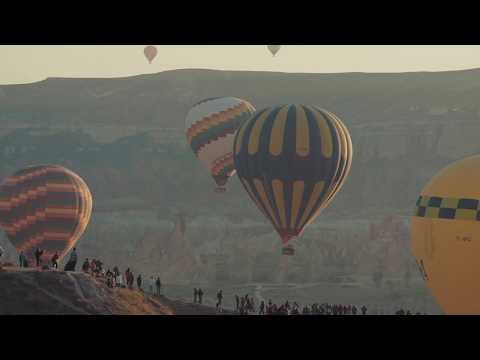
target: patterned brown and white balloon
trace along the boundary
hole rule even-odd
[[[151,64],[154,59],[157,55],[158,52],[156,47],[151,45],[145,47],[144,52],[145,57],[146,57],[150,64]]]
[[[217,185],[216,192],[224,192],[226,184],[230,178],[235,174],[235,170],[232,149],[234,137],[238,128],[256,112],[254,106],[245,100],[234,97],[219,97],[206,99],[196,104],[190,109],[185,122],[185,128],[188,142],[196,155],[209,171],[214,180]]]
[[[91,193],[85,182],[75,173],[63,167],[54,165],[42,165],[38,166],[31,166],[20,170],[5,180],[0,186],[0,226],[6,233],[8,238],[20,254],[22,250],[27,257],[33,259],[36,248],[44,249],[44,259],[50,259],[57,251],[60,258],[64,257],[74,246],[84,232],[90,220],[93,202]]]

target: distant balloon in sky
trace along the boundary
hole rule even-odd
[[[145,56],[149,62],[149,63],[153,63],[152,62],[157,55],[158,52],[156,47],[154,46],[148,45],[150,46],[145,47],[144,52]]]
[[[221,192],[225,191],[225,186],[229,178],[235,174],[235,170],[232,150],[235,133],[239,127],[255,113],[255,108],[248,101],[233,97],[223,97],[204,100],[194,105],[189,112],[186,119],[186,130],[187,140],[193,151],[202,163],[206,166],[217,185],[216,192]]]
[[[6,179],[0,186],[0,226],[6,233],[8,238],[19,253],[22,251],[33,260],[36,247],[44,250],[44,259],[49,261],[56,251],[61,259],[68,251],[72,249],[85,230],[89,222],[92,210],[92,196],[87,185],[78,175],[63,167],[54,165],[27,166]]]
[[[411,222],[412,242],[413,252],[417,260],[419,270],[435,298],[447,315],[470,315],[480,314],[480,194],[480,156],[476,155],[454,162],[442,170],[431,179],[422,191],[417,201],[415,213]]]
[[[282,47],[279,45],[268,45],[267,47],[270,52],[271,52],[274,57],[280,49]]]

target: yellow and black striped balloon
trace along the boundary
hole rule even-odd
[[[0,226],[6,233],[9,239],[18,252],[23,251],[27,257],[32,258],[36,248],[43,248],[45,258],[50,259],[56,251],[61,259],[75,244],[87,227],[92,211],[92,197],[87,185],[78,175],[63,167],[52,165],[39,165],[22,169],[6,179],[0,186]]]
[[[236,134],[234,145],[234,158],[237,174],[245,189],[260,210],[271,222],[285,244],[293,238],[302,234],[306,226],[313,221],[330,202],[342,186],[350,170],[353,152],[351,140],[348,130],[339,118],[332,113],[314,106],[296,105],[284,105],[264,109],[243,124]]]

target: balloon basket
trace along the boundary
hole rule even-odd
[[[295,250],[292,245],[287,245],[282,248],[282,255],[287,256],[293,256],[295,254]]]

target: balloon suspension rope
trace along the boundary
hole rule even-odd
[[[293,251],[293,246],[287,243],[290,241],[295,237],[291,235],[285,235],[283,236],[282,237],[282,255],[280,260],[280,264],[281,282],[284,282],[285,278],[286,278],[289,266],[291,254],[287,254],[283,253],[283,249],[288,248],[292,248]]]
[[[287,274],[289,266],[289,256],[283,255],[281,257],[280,264],[280,268],[281,280],[282,284],[284,282],[286,277],[287,277]]]

